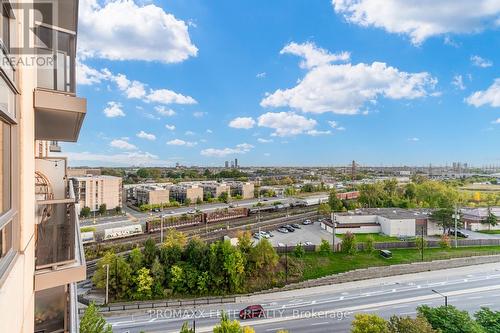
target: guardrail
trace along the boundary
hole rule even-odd
[[[236,303],[236,295],[231,297],[211,297],[190,299],[170,300],[135,302],[113,303],[106,305],[101,305],[99,309],[100,312],[105,312],[122,311],[133,310],[150,309],[195,306],[218,304],[232,303]],[[78,302],[89,305],[89,301],[81,295]],[[84,314],[85,309],[81,308],[78,310],[80,314]]]

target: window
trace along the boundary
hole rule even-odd
[[[11,207],[11,162],[11,133],[10,126],[4,122],[0,121],[0,215],[8,211]]]
[[[2,5],[0,0],[0,6],[1,6],[0,10],[2,11],[1,20],[1,33],[0,37],[2,41],[4,47],[7,52],[10,52],[10,25],[9,10],[6,4]]]
[[[12,223],[10,222],[2,228],[0,231],[0,259],[4,258],[9,252],[12,248],[12,239],[13,241],[12,232]]]

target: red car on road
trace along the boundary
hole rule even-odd
[[[265,317],[265,313],[263,307],[260,305],[250,305],[240,311],[239,315],[240,319],[245,319]]]

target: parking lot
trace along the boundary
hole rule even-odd
[[[299,224],[300,228],[295,230],[294,232],[282,233],[274,229],[271,233],[275,236],[268,239],[273,246],[277,247],[281,244],[286,245],[295,245],[300,242],[303,243],[310,242],[315,245],[319,245],[322,239],[328,240],[330,244],[332,241],[332,234],[327,232],[321,228],[319,222],[314,222],[313,224],[307,225]],[[336,242],[340,242],[340,238],[336,238]]]

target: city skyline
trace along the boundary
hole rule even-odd
[[[241,165],[285,166],[343,165],[355,160],[364,165],[443,165],[461,161],[474,165],[498,164],[500,158],[493,153],[499,138],[500,85],[495,71],[500,59],[494,48],[499,44],[498,27],[500,8],[488,7],[482,0],[473,5],[463,1],[444,1],[439,5],[417,8],[394,1],[383,4],[383,17],[374,17],[372,8],[362,1],[355,7],[351,1],[284,2],[252,4],[223,2],[208,5],[199,1],[95,1],[81,0],[79,42],[78,93],[89,97],[88,113],[78,144],[63,143],[63,151],[72,166],[174,166],[176,162],[185,165],[224,166],[224,161],[238,159]],[[416,26],[406,25],[399,18],[401,13]],[[129,41],[136,43],[135,52],[130,52]],[[477,16],[467,14],[475,9]]]

